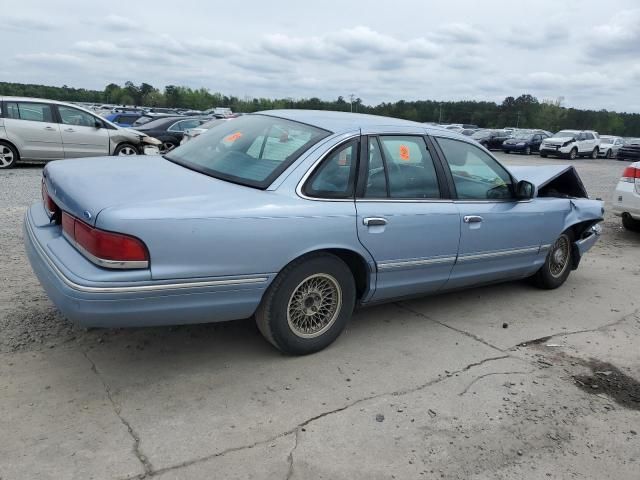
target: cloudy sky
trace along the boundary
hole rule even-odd
[[[640,2],[636,0],[544,0],[515,2],[486,0],[417,0],[367,1],[359,0],[283,1],[278,0],[233,2],[177,0],[131,1],[62,1],[0,0],[3,22],[3,65],[0,80],[101,89],[108,83],[146,82],[158,87],[173,83],[241,96],[338,98],[353,93],[367,104],[404,99],[464,99],[502,101],[505,96],[529,93],[543,100],[564,97],[564,105],[575,107],[640,112]]]

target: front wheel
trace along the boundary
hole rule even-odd
[[[611,159],[612,157],[612,152],[609,148],[606,153],[605,156],[607,159]]]
[[[356,294],[355,282],[351,271],[343,261],[331,254],[316,254],[295,261],[281,271],[268,289],[256,313],[256,323],[263,336],[278,349],[286,354],[297,355],[309,354],[323,349],[335,341],[345,327],[354,310]]]
[[[169,152],[178,146],[174,142],[170,141],[163,141],[160,147],[159,148],[159,152],[162,156],[163,155]]]
[[[599,151],[598,152],[598,148],[594,148],[594,149],[590,155],[591,159],[597,159]]]
[[[122,145],[118,145],[114,152],[115,157],[116,156],[128,156],[137,155],[138,153],[136,147],[130,144],[120,144]]]
[[[0,142],[0,169],[6,169],[14,167],[18,159],[18,153],[13,146],[7,143]]]
[[[525,155],[531,155],[531,148],[528,146],[527,146],[524,151]]]
[[[570,151],[569,156],[569,157],[571,160],[575,160],[578,154],[578,152],[576,148],[574,148]]]
[[[561,234],[551,247],[548,253],[544,264],[532,278],[534,284],[540,288],[547,289],[554,289],[559,287],[565,282],[569,275],[571,270],[572,254],[572,237],[570,232],[566,232]]]

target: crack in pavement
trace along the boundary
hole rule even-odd
[[[415,387],[381,393],[364,397],[353,401],[341,407],[321,413],[302,422],[290,429],[273,436],[266,439],[249,444],[229,448],[222,451],[155,470],[151,470],[145,473],[146,476],[151,477],[171,471],[178,470],[192,465],[197,464],[235,452],[254,448],[294,434],[296,435],[295,444],[288,457],[289,465],[289,474],[293,474],[293,453],[298,445],[298,435],[300,430],[315,421],[334,414],[339,413],[365,402],[387,396],[399,396],[417,392],[435,384],[442,382],[455,375],[490,362],[510,358],[518,359],[509,355],[502,355],[500,356],[486,358],[477,362],[471,363],[458,370],[450,372],[443,376],[438,377]],[[136,478],[144,478],[146,477],[134,476],[129,478],[129,480]]]
[[[394,302],[394,306],[395,305],[404,310],[414,315],[425,319],[438,324],[446,328],[450,329],[475,340],[491,348],[504,353],[504,350],[492,344],[480,337],[464,330],[454,327],[430,317],[423,313],[413,309],[401,302]]]
[[[99,372],[95,363],[89,356],[87,352],[81,349],[82,353],[87,360],[91,364],[91,369],[101,382],[115,414],[126,428],[129,434],[134,441],[132,451],[140,463],[145,473],[135,476],[131,478],[144,478],[147,476],[151,475],[154,470],[152,465],[149,461],[146,456],[142,454],[140,446],[141,442],[140,437],[130,424],[121,414],[121,406],[114,400],[110,387]]]
[[[487,377],[497,375],[521,374],[529,374],[533,372],[511,371],[505,372],[492,372],[484,374],[474,378],[464,389],[461,393],[457,395],[461,396],[465,395],[472,386],[477,382]]]
[[[636,310],[624,315],[617,320],[591,329],[586,329],[567,332],[553,334],[535,339],[521,342],[514,346],[507,349],[506,351],[511,351],[515,350],[519,347],[525,347],[532,344],[541,343],[545,343],[553,338],[573,335],[585,333],[590,333],[602,331],[622,323],[626,320],[632,317],[637,317],[640,312],[640,308]]]
[[[294,470],[294,460],[293,455],[298,446],[300,428],[295,429],[295,443],[292,449],[289,454],[288,458],[289,462],[289,468],[287,473],[286,480],[290,480],[292,477]]]

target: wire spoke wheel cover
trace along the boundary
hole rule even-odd
[[[0,167],[6,167],[12,164],[14,157],[13,153],[11,149],[3,145],[0,145]]]
[[[556,241],[551,249],[549,261],[549,273],[555,278],[559,278],[564,272],[569,264],[570,254],[570,245],[569,240],[566,235],[561,235]]]
[[[339,283],[333,276],[323,273],[318,273],[305,278],[292,292],[287,307],[287,318],[290,329],[297,336],[303,338],[313,338],[321,335],[331,328],[339,315],[342,305],[342,291]]]

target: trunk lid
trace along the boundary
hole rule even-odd
[[[249,197],[262,192],[255,189],[216,179],[175,164],[159,156],[146,156],[124,157],[111,156],[98,158],[72,159],[51,162],[46,165],[43,173],[49,194],[61,209],[94,226],[101,211],[111,207],[151,204],[165,205],[174,200],[184,200],[207,196],[207,202],[211,203],[220,200],[225,202],[241,193]],[[188,204],[192,202],[176,202]]]

